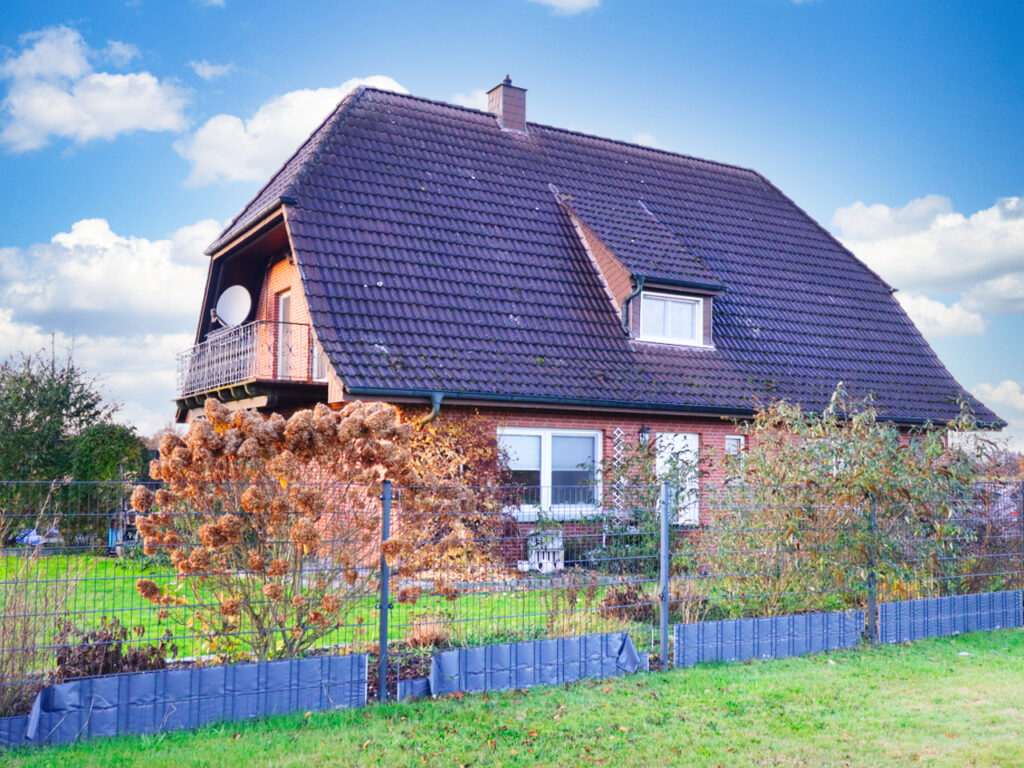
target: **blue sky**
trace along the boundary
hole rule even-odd
[[[1024,448],[1024,148],[1019,131],[1024,121],[1024,5],[1013,2],[916,2],[853,0],[670,0],[495,0],[464,2],[160,2],[115,2],[23,4],[6,8],[0,26],[0,320],[0,355],[46,343],[50,333],[70,344],[144,432],[165,423],[174,386],[173,352],[191,342],[205,270],[201,249],[358,78],[433,98],[480,106],[483,92],[508,73],[529,91],[529,119],[756,168],[896,287],[905,306],[958,379],[1011,422],[1018,447]]]

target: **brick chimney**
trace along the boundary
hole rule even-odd
[[[502,129],[526,133],[527,129],[526,120],[526,89],[518,87],[512,85],[510,78],[507,74],[503,81],[488,92],[488,111],[496,115]]]

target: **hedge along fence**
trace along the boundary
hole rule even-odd
[[[530,506],[532,488],[488,489],[475,498],[471,488],[394,489],[390,503],[381,485],[330,494],[320,519],[375,520],[376,528],[348,537],[336,532],[352,529],[346,524],[321,528],[320,545],[291,562],[287,611],[270,614],[307,620],[316,605],[290,603],[311,591],[336,595],[354,573],[357,588],[341,597],[330,626],[308,622],[320,635],[300,652],[348,659],[370,651],[378,655],[365,677],[385,697],[423,688],[439,655],[482,646],[514,646],[563,638],[628,635],[641,669],[648,660],[671,661],[677,624],[738,621],[804,614],[847,614],[839,635],[846,647],[861,610],[871,617],[871,603],[1020,589],[1022,568],[1020,485],[990,487],[949,500],[957,514],[938,520],[871,517],[869,503],[830,519],[798,490],[744,486],[705,490],[699,501],[701,525],[683,526],[671,501],[679,496],[658,486],[617,486],[599,505],[593,489],[565,488],[546,492],[562,501],[557,510],[525,520],[515,513]],[[258,625],[243,611],[222,613],[223,601],[199,567],[179,573],[158,546],[147,555],[129,540],[135,518],[121,508],[70,509],[74,497],[48,484],[9,517],[16,533],[39,517],[39,508],[97,517],[82,530],[116,523],[129,537],[108,549],[104,540],[50,538],[33,546],[6,541],[0,596],[0,669],[5,670],[0,691],[20,691],[25,715],[40,688],[130,669],[146,674],[178,670],[173,650],[202,667],[234,660],[249,663],[255,648],[276,650],[291,626]],[[254,588],[266,582],[264,569],[242,567],[216,576],[237,578],[257,607],[276,598]],[[564,568],[549,574],[531,570],[535,550],[558,547]],[[139,579],[156,583],[163,597],[183,596],[188,606],[147,601],[136,589]],[[773,655],[804,647],[775,622]],[[102,618],[117,619],[124,636],[99,633]],[[426,500],[458,493],[459,504],[429,505]],[[382,552],[381,539],[401,540],[393,555]],[[59,634],[55,624],[68,619],[77,631]],[[195,607],[203,606],[206,624],[193,620]],[[472,558],[459,555],[468,548],[452,544],[471,541]],[[342,562],[331,557],[347,551],[359,554]],[[286,539],[268,547],[296,548]]]

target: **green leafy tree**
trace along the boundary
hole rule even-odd
[[[707,532],[695,544],[697,559],[708,573],[729,575],[717,579],[713,587],[733,614],[753,615],[862,604],[868,572],[878,573],[880,597],[886,599],[956,591],[962,566],[976,542],[976,534],[961,522],[973,507],[975,486],[985,465],[989,445],[983,439],[955,440],[955,434],[977,429],[968,412],[946,424],[930,424],[909,432],[881,418],[871,402],[850,397],[840,385],[823,413],[809,412],[796,405],[780,401],[758,411],[754,418],[737,426],[747,437],[747,450],[740,455],[724,457],[724,471],[732,479],[707,504]]]
[[[16,356],[0,362],[0,478],[19,480],[57,480],[61,479],[104,480],[118,479],[118,465],[127,464],[135,470],[142,461],[142,443],[132,429],[113,422],[119,406],[105,402],[97,381],[74,362],[69,352],[65,358],[41,354]]]
[[[40,528],[43,516],[48,520],[44,529],[57,528],[67,540],[103,540],[112,517],[123,503],[123,489],[116,484],[67,485],[65,481],[113,481],[143,476],[143,444],[132,428],[114,422],[119,406],[106,402],[96,379],[75,363],[70,353],[64,357],[40,353],[33,355],[22,354],[0,362],[0,480],[51,481],[46,484],[9,484],[0,486],[0,507],[13,525],[12,535],[28,528]]]

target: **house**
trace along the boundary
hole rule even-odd
[[[207,250],[211,261],[195,346],[179,356],[178,420],[186,420],[212,394],[232,406],[280,410],[359,398],[431,406],[433,414],[471,408],[492,424],[509,452],[517,481],[540,488],[538,501],[545,509],[581,500],[584,464],[597,462],[623,439],[646,433],[678,448],[735,451],[743,445],[728,417],[749,417],[758,404],[784,398],[821,410],[840,380],[855,394],[872,394],[883,416],[907,427],[953,418],[965,400],[979,420],[997,427],[1001,420],[956,383],[894,298],[894,290],[760,174],[752,170],[527,122],[526,91],[507,79],[490,91],[488,112],[365,87],[347,96]]]

